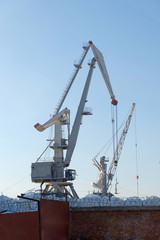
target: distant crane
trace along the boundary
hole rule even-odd
[[[102,195],[103,196],[108,194],[108,191],[111,184],[116,171],[116,170],[121,153],[124,143],[129,127],[133,113],[135,107],[135,103],[133,103],[129,114],[127,119],[123,130],[118,143],[111,163],[107,174],[107,164],[105,164],[109,161],[105,159],[105,156],[101,157],[100,162],[100,164],[94,157],[93,162],[93,164],[97,167],[100,173],[99,178],[97,182],[92,184],[93,187],[99,189],[100,191],[100,195]],[[117,188],[117,185],[116,186]]]
[[[38,123],[34,126],[38,131],[42,131],[51,126],[55,124],[55,132],[54,137],[51,141],[46,149],[49,147],[53,149],[54,153],[53,160],[49,162],[45,161],[41,162],[39,157],[38,162],[32,163],[31,172],[31,177],[33,182],[41,183],[41,186],[44,182],[46,184],[45,191],[48,192],[53,192],[56,194],[62,195],[65,193],[69,194],[71,197],[78,198],[78,196],[75,190],[71,181],[75,179],[76,171],[72,169],[66,169],[70,164],[72,156],[77,140],[80,127],[82,120],[83,115],[90,115],[91,113],[87,110],[85,108],[86,101],[89,88],[93,71],[95,67],[95,63],[97,62],[107,87],[112,100],[111,102],[115,107],[118,103],[114,96],[105,64],[102,53],[96,48],[92,41],[89,41],[87,46],[83,46],[84,51],[80,60],[78,64],[74,64],[76,69],[59,102],[55,110],[55,114],[52,118],[42,125]],[[74,122],[72,129],[70,134],[70,110],[66,108],[61,111],[60,110],[71,87],[75,78],[76,78],[78,72],[81,67],[83,62],[90,47],[92,49],[94,56],[92,60],[89,64],[90,68],[89,71],[84,88],[79,105]],[[68,132],[68,138],[66,139],[63,138],[62,129],[62,125],[67,126]],[[66,150],[66,154],[64,159],[64,150]],[[71,192],[66,188],[70,187]],[[54,144],[52,145],[53,140]]]

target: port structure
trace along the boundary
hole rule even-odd
[[[69,169],[70,164],[72,157],[76,144],[83,116],[92,114],[89,108],[85,108],[89,88],[96,61],[97,62],[109,92],[111,98],[111,102],[114,107],[118,103],[114,96],[109,77],[104,60],[104,59],[102,54],[90,40],[87,45],[83,46],[83,53],[78,63],[74,64],[75,68],[75,71],[71,79],[67,85],[62,96],[59,101],[56,107],[55,112],[52,118],[42,125],[38,123],[34,126],[37,130],[41,132],[53,125],[55,126],[54,131],[54,137],[38,159],[35,163],[32,163],[31,170],[31,176],[32,182],[43,184],[45,183],[45,187],[44,192],[48,193],[50,192],[54,193],[58,195],[62,195],[67,193],[70,197],[79,198],[73,186],[72,182],[75,178],[77,172],[73,169]],[[73,126],[70,133],[70,110],[67,108],[61,109],[67,95],[77,75],[79,70],[82,68],[82,64],[90,48],[91,48],[94,56],[89,64],[89,70],[88,74],[83,91],[75,118]],[[48,148],[52,148],[54,152],[53,160],[49,162],[45,161],[40,161],[41,157]],[[68,138],[63,140],[62,128],[64,125],[67,126],[68,132]],[[64,157],[64,151],[66,151],[65,158]]]

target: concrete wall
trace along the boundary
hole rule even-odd
[[[100,240],[160,240],[160,209],[144,209],[140,208],[132,209],[126,208],[116,209],[109,209],[103,208],[95,209],[91,209],[86,209],[80,210],[76,209],[72,209],[70,213],[70,240],[84,239]]]

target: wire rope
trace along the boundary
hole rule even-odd
[[[136,121],[136,108],[135,110],[135,153],[136,157],[135,155],[136,159],[136,172],[137,186],[137,196],[139,196],[139,176],[138,171],[139,173],[138,168],[138,157],[137,142],[137,128],[136,124],[137,126]]]
[[[109,149],[113,141],[113,137],[111,136],[109,139],[98,152],[95,156],[94,158],[97,158],[102,151],[107,147],[106,151],[105,149],[104,156],[106,153]],[[124,125],[126,121],[128,114],[127,114],[120,126],[117,130],[117,135],[118,133]],[[108,143],[109,145],[107,148]]]
[[[3,191],[1,191],[2,193],[8,190],[18,184],[23,181],[30,176],[30,175],[31,174],[27,175],[16,182],[7,187],[8,188],[3,189]]]
[[[114,112],[114,108],[111,104],[111,117],[112,127],[112,131],[113,145],[113,155],[114,157],[115,149],[115,123]]]
[[[116,148],[118,145],[118,106],[116,104]]]

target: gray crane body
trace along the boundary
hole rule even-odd
[[[92,76],[96,61],[97,61],[99,67],[111,97],[113,105],[117,105],[110,82],[103,56],[99,50],[95,46],[90,40],[88,45],[83,47],[84,51],[81,58],[79,63],[74,65],[76,69],[71,79],[65,90],[63,95],[55,110],[55,114],[52,118],[42,125],[38,123],[34,126],[38,131],[42,131],[51,126],[54,125],[55,127],[54,137],[46,149],[49,147],[53,149],[54,153],[53,160],[49,162],[45,161],[40,161],[41,157],[34,163],[32,163],[31,172],[31,177],[33,182],[41,183],[41,185],[45,182],[45,192],[52,192],[58,194],[62,194],[66,193],[72,197],[79,198],[75,190],[71,181],[75,179],[76,171],[72,169],[66,169],[69,167],[76,144],[80,127],[82,120],[83,115],[89,115],[90,113],[85,113],[85,105]],[[70,134],[70,111],[66,108],[59,112],[61,107],[64,102],[67,95],[76,77],[79,70],[80,69],[90,47],[92,49],[94,56],[90,64],[89,63],[90,69],[86,81],[77,112],[72,129]],[[63,140],[62,126],[66,126],[68,130],[68,138]],[[67,152],[64,159],[64,149]],[[68,191],[68,187],[70,188]]]

